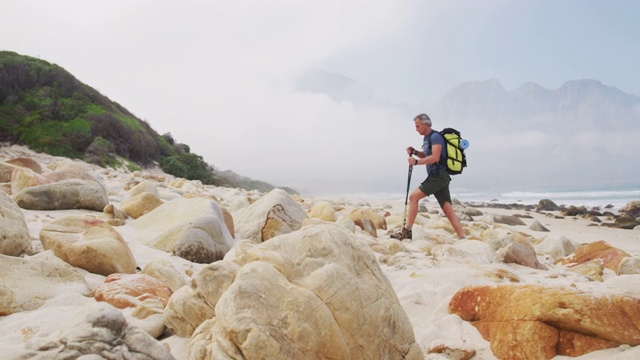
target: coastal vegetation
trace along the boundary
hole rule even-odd
[[[0,51],[0,142],[4,142],[25,145],[34,150],[53,155],[85,160],[103,167],[116,167],[123,166],[131,170],[158,165],[166,173],[191,180],[198,180],[207,185],[239,187],[249,190],[268,191],[276,187],[265,182],[246,178],[228,171],[219,177],[214,166],[206,162],[202,156],[191,152],[188,145],[176,142],[169,133],[160,135],[145,121],[138,118],[125,108],[77,79],[63,68],[43,60],[7,51]],[[284,188],[287,192],[296,193],[294,189]]]

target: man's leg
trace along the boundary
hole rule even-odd
[[[390,237],[401,240],[406,239],[412,239],[412,234],[411,227],[412,227],[418,212],[418,204],[419,200],[423,198],[427,195],[418,188],[413,191],[409,196],[409,205],[407,217],[405,227],[400,229]]]
[[[451,203],[447,200],[442,207],[443,212],[448,219],[457,234],[459,239],[464,239],[465,237],[460,221],[455,212]]]
[[[419,204],[420,200],[428,195],[420,190],[420,188],[416,188],[416,189],[412,191],[409,197],[409,206],[407,218],[406,228],[411,230],[416,218],[418,212]]]

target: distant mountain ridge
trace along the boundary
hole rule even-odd
[[[526,83],[508,92],[497,79],[466,82],[455,87],[430,108],[435,117],[462,123],[480,121],[487,121],[509,128],[521,127],[531,120],[537,125],[562,130],[577,129],[590,129],[625,131],[631,128],[640,130],[640,97],[626,93],[613,86],[604,85],[600,81],[588,79],[567,81],[557,89],[547,89],[533,82]]]

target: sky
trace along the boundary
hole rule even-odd
[[[281,186],[290,186],[305,194],[352,192],[405,192],[408,167],[404,147],[422,144],[411,120],[462,82],[498,79],[508,91],[530,81],[552,90],[569,80],[594,79],[640,97],[640,82],[635,71],[640,54],[640,2],[629,0],[596,1],[592,0],[461,0],[287,1],[43,0],[6,0],[0,14],[0,49],[39,58],[58,65],[148,123],[160,134],[168,133],[220,170],[231,170],[239,174]],[[301,91],[297,84],[306,73],[318,70],[352,79],[373,92],[374,100],[362,102],[337,99],[326,92]],[[445,127],[446,119],[434,119],[434,127]],[[414,172],[416,180],[426,174]]]

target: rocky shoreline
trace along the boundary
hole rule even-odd
[[[0,354],[3,359],[60,358],[112,359],[316,358],[465,359],[563,358],[567,355],[581,359],[638,358],[640,352],[640,246],[637,240],[640,202],[631,202],[617,213],[555,204],[543,198],[537,206],[489,203],[483,204],[455,203],[468,239],[459,241],[435,202],[422,203],[411,241],[391,240],[388,235],[403,223],[403,203],[313,199],[290,195],[279,189],[266,193],[203,185],[151,170],[132,172],[125,169],[105,169],[78,161],[41,154],[19,146],[0,147],[0,221],[3,233],[0,242]]]

